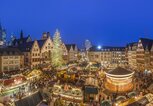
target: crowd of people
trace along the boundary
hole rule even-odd
[[[152,84],[153,84],[153,73],[147,73],[140,71],[138,72],[137,73],[136,71],[134,80],[135,84],[135,89],[136,91],[143,92],[143,94],[145,94],[149,92],[147,88]]]

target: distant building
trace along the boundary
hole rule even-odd
[[[9,46],[13,46],[14,41],[16,38],[14,34],[11,34],[10,41],[9,42]]]
[[[29,34],[27,37],[24,37],[23,32],[22,30],[20,33],[20,38],[18,39],[15,38],[13,42],[12,40],[12,46],[18,46],[18,45],[26,43],[32,41],[31,37],[30,36]]]
[[[85,40],[85,50],[88,51],[92,46],[91,42],[89,40]]]
[[[106,67],[110,66],[114,66],[123,65],[126,63],[125,56],[125,47],[116,47],[104,46],[100,48],[99,48],[95,46],[91,47],[88,53],[89,61],[94,62],[98,62],[102,64],[102,65]]]
[[[50,38],[50,32],[44,32],[41,39],[44,40],[48,38],[49,36]]]
[[[78,49],[76,44],[65,44],[66,48],[68,53],[67,58],[69,62],[76,61],[77,61],[78,57]]]
[[[1,25],[0,23],[0,46],[6,46],[6,31]]]
[[[6,72],[10,71],[19,70],[19,69],[24,67],[24,56],[22,52],[18,49],[16,48],[12,48],[8,47],[6,48],[0,48],[0,72],[4,72],[8,71]]]

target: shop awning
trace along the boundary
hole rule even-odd
[[[149,103],[148,99],[145,97],[143,97],[143,98],[131,104],[127,105],[128,106],[144,106]]]
[[[90,94],[98,94],[98,88],[97,87],[87,86],[86,86],[84,90],[85,93]]]

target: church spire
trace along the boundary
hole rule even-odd
[[[23,37],[23,31],[21,29],[20,35],[20,39],[24,38]]]
[[[2,26],[0,21],[0,30],[2,30]]]

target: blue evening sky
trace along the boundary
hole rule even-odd
[[[127,42],[138,41],[139,37],[153,38],[153,0],[0,0],[0,20],[3,26],[6,28],[8,37],[12,32],[18,37],[21,28],[25,34],[25,35],[30,34],[33,39],[39,39],[44,31],[49,31],[53,35],[57,27],[60,30],[62,39],[66,43],[76,43],[80,46],[83,45],[84,39],[89,39],[93,43],[97,45],[103,45],[124,46]]]

